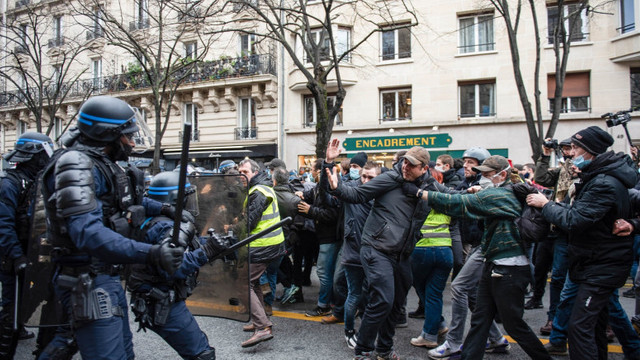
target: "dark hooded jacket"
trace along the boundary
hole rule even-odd
[[[418,239],[417,235],[428,213],[424,207],[418,207],[418,198],[405,196],[401,186],[404,181],[401,171],[402,162],[398,162],[394,168],[376,177],[365,184],[357,187],[347,186],[341,183],[333,192],[340,200],[351,203],[364,203],[373,199],[374,201],[371,211],[364,225],[361,242],[362,246],[370,246],[383,253],[399,259],[407,259],[411,254]],[[428,177],[428,172],[416,180],[415,184],[420,188]]]
[[[633,259],[631,236],[622,237],[611,234],[615,219],[630,217],[631,209],[628,190],[634,186],[637,180],[637,174],[629,157],[625,154],[609,151],[594,158],[592,162],[585,167],[580,175],[580,183],[576,184],[576,192],[575,199],[571,205],[563,203],[549,202],[543,208],[543,214],[546,219],[568,233],[569,249],[568,247],[570,279],[577,283],[588,283],[605,287],[617,288],[625,284]]]

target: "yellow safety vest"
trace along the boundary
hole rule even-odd
[[[264,211],[260,220],[255,228],[251,230],[250,234],[255,234],[277,223],[281,220],[276,196],[272,188],[264,185],[256,185],[249,190],[249,194],[259,190],[266,198],[271,199],[271,204]],[[249,245],[252,247],[263,247],[280,244],[284,241],[284,236],[282,227],[278,227],[278,228],[258,239],[254,241]],[[245,208],[247,205],[248,197],[245,201]]]
[[[421,229],[422,237],[417,243],[415,247],[442,246],[451,246],[452,241],[449,229],[449,225],[451,221],[451,217],[436,211],[432,209],[428,215]]]

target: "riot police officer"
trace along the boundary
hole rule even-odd
[[[2,310],[0,314],[3,335],[7,331],[12,332],[13,309],[15,298],[16,275],[22,275],[27,265],[26,251],[34,205],[37,175],[47,162],[53,153],[53,143],[48,136],[35,132],[25,132],[16,142],[14,150],[4,156],[5,160],[16,163],[15,168],[8,170],[0,176],[0,280],[2,284]],[[0,341],[0,354],[4,354],[13,345],[7,344],[3,341],[12,337],[1,336]],[[34,334],[20,328],[19,339],[33,338]]]
[[[197,271],[203,265],[214,259],[216,255],[225,250],[225,246],[211,237],[201,245],[192,221],[181,222],[179,237],[180,243],[186,250],[182,264],[172,277],[155,266],[138,264],[133,266],[126,288],[131,292],[131,307],[137,321],[142,329],[148,328],[157,333],[185,359],[202,360],[215,360],[215,349],[210,346],[207,338],[186,306],[185,301],[195,287]],[[163,172],[153,177],[148,190],[148,197],[163,203],[167,203],[176,206],[179,186],[179,172]],[[146,219],[140,227],[142,240],[153,245],[168,240],[172,233],[174,220],[162,215]],[[184,208],[196,217],[198,209],[196,188],[187,182],[185,188]]]
[[[67,148],[56,153],[45,167],[43,178],[43,196],[45,200],[48,238],[54,248],[52,259],[57,265],[54,283],[56,294],[70,315],[80,353],[84,359],[130,359],[134,357],[128,320],[126,297],[119,278],[120,264],[145,263],[157,265],[172,275],[181,263],[184,250],[172,247],[167,243],[152,245],[132,240],[127,214],[157,215],[163,212],[171,215],[171,208],[152,200],[142,199],[142,180],[132,166],[126,171],[115,161],[126,161],[134,148],[149,139],[148,129],[137,111],[121,100],[106,96],[96,96],[86,101],[80,108],[76,127],[66,141]]]

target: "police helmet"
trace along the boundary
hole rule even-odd
[[[149,185],[148,192],[148,197],[163,203],[167,203],[175,206],[178,197],[179,181],[179,172],[169,171],[158,173],[153,177]],[[197,190],[195,185],[191,185],[187,179],[185,186],[185,195],[184,210],[191,212],[194,216],[198,216]]]
[[[79,111],[77,126],[80,132],[89,139],[103,143],[110,143],[120,138],[122,134],[134,133],[140,130],[136,122],[136,114],[132,107],[122,100],[108,96],[97,96],[89,99],[82,105]]]
[[[14,150],[13,150],[4,156],[4,160],[19,163],[23,163],[29,161],[37,154],[43,152],[49,157],[53,154],[53,141],[47,136],[43,134],[35,132],[26,132],[20,136],[16,142]]]
[[[472,147],[467,150],[463,153],[462,158],[472,158],[477,160],[479,164],[482,164],[487,158],[491,156],[491,155],[485,148],[479,147]]]
[[[218,170],[220,173],[225,174],[232,169],[237,169],[237,164],[232,160],[225,160],[220,163]]]

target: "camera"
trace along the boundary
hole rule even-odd
[[[559,144],[557,139],[551,139],[551,140],[543,142],[543,146],[547,148],[554,149],[558,149]]]
[[[607,113],[602,115],[601,118],[606,118],[606,123],[608,127],[613,127],[619,125],[623,125],[629,122],[631,119],[630,112],[633,110],[624,110],[614,113]]]

